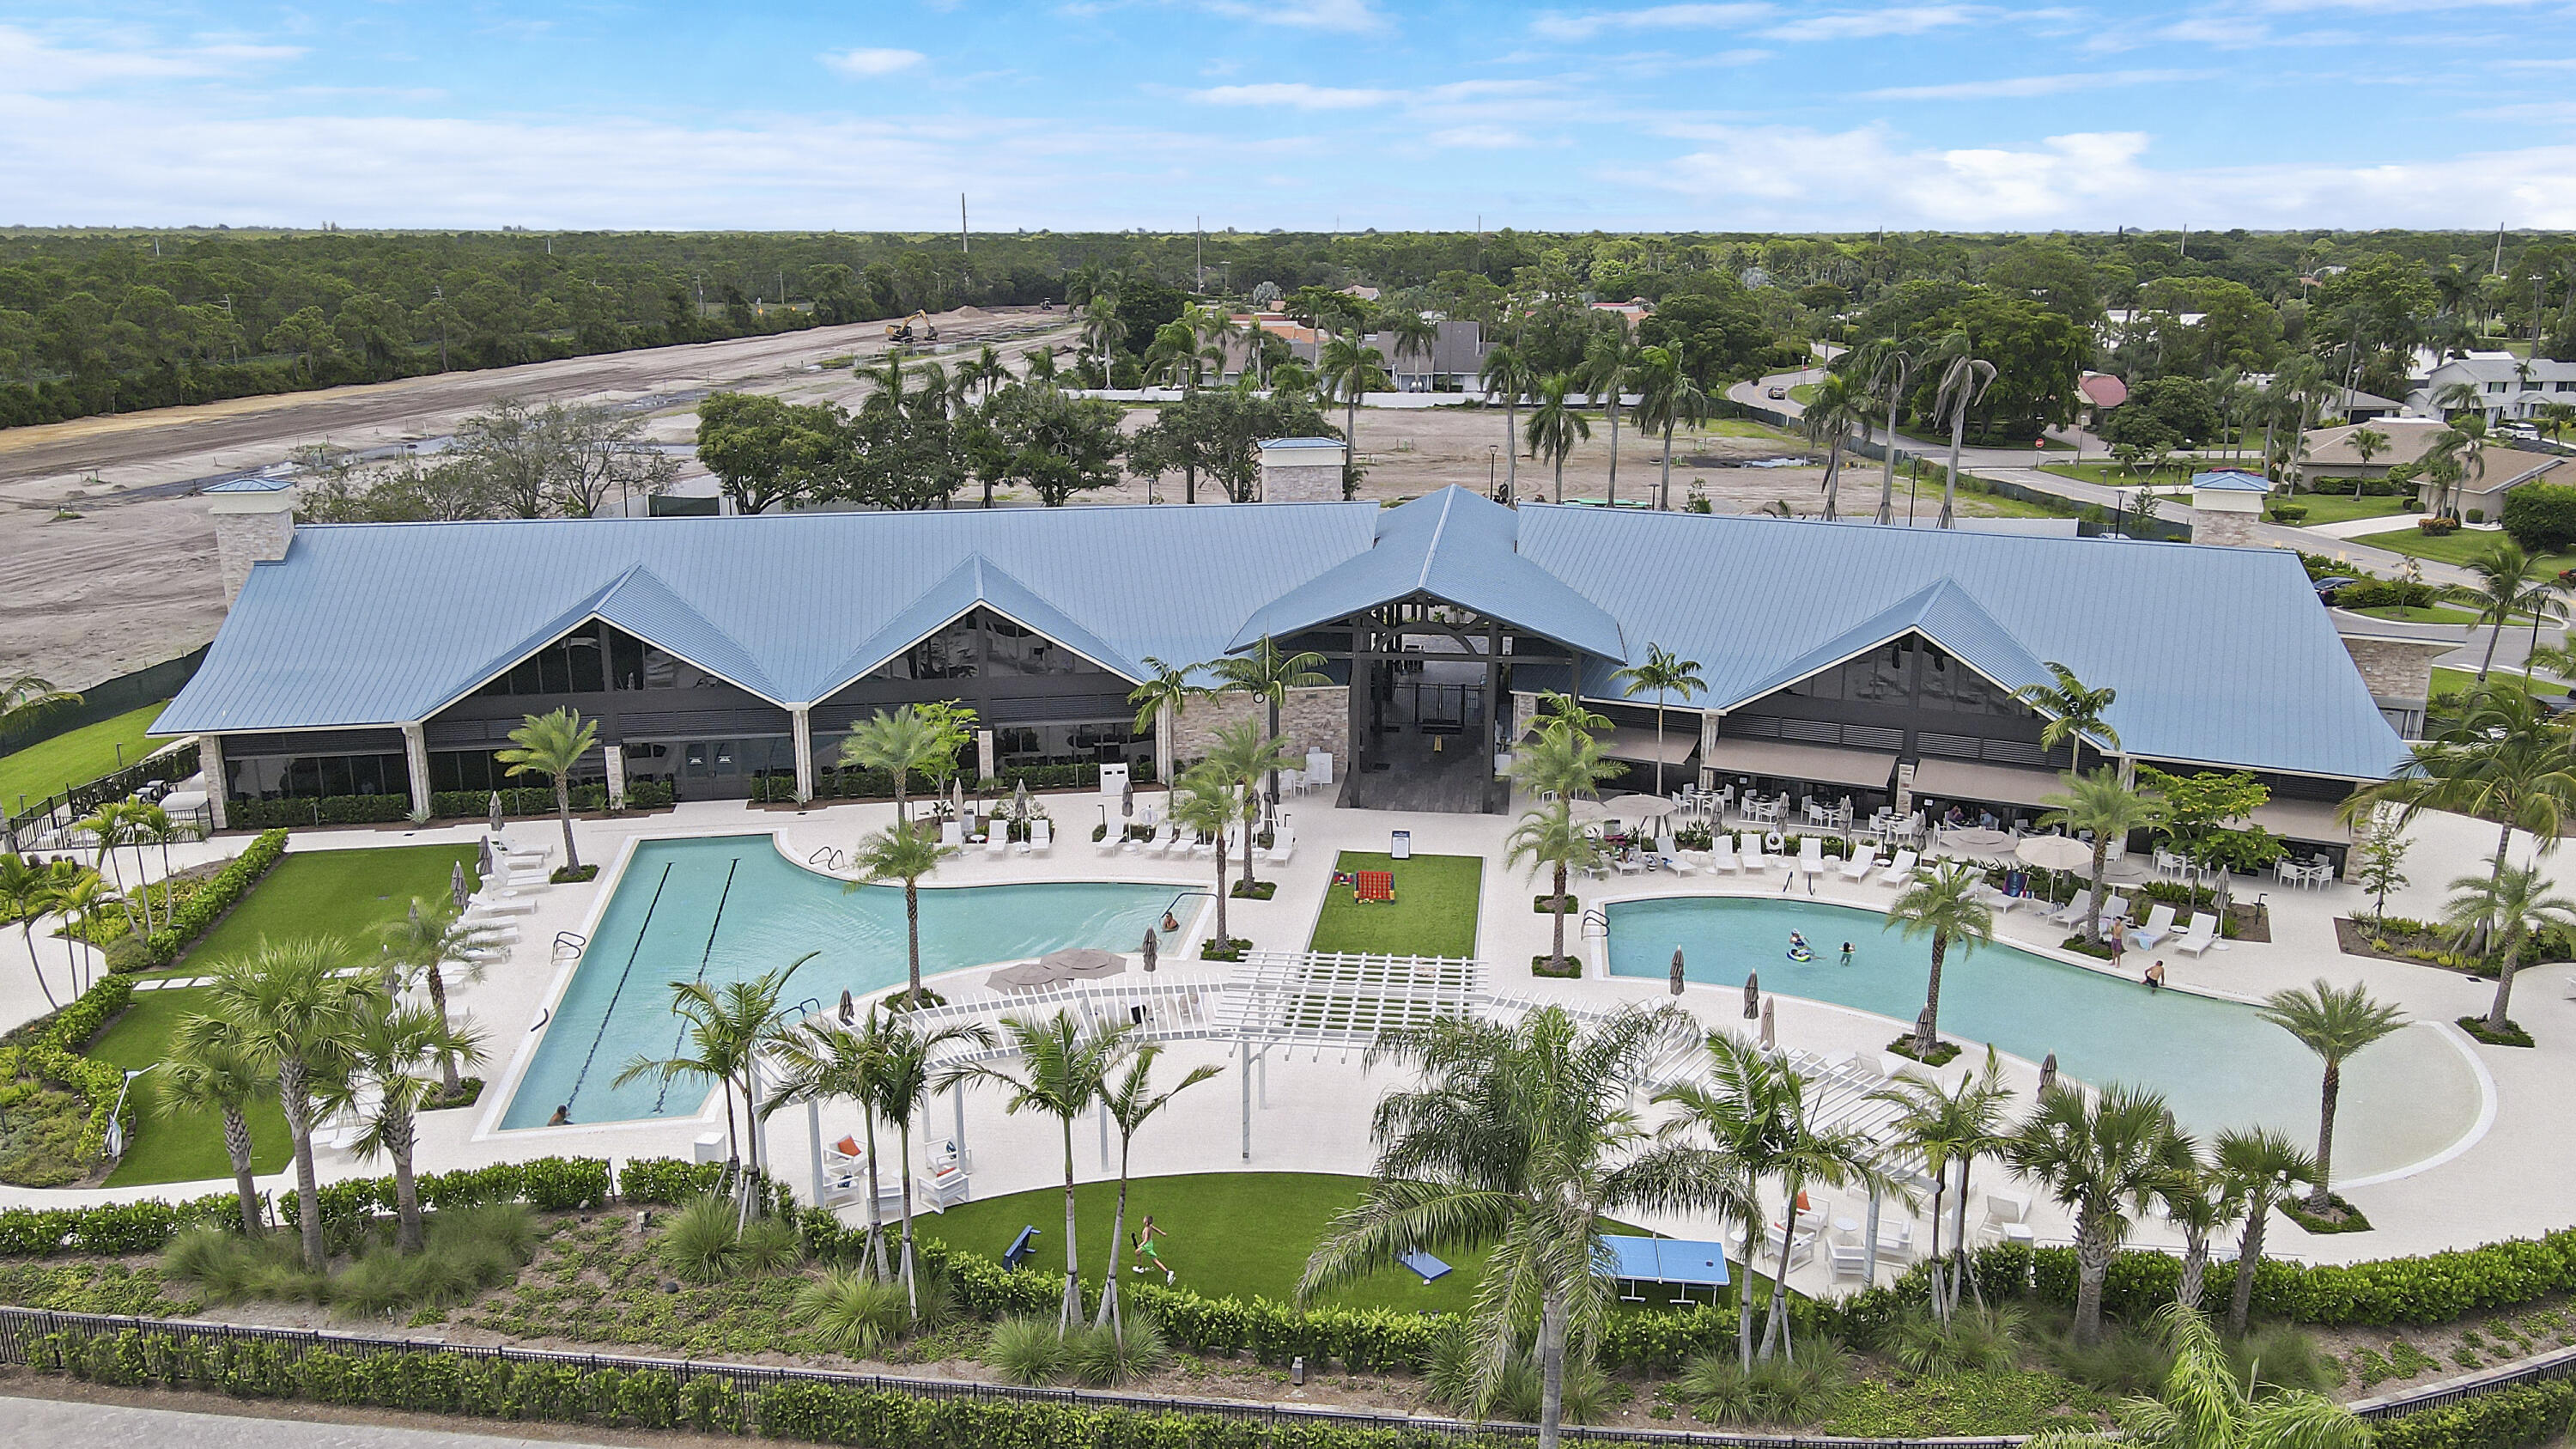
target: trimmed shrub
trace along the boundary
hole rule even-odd
[[[167,922],[151,933],[142,956],[129,954],[117,963],[118,970],[142,971],[164,967],[178,960],[182,953],[236,905],[270,871],[286,851],[289,835],[285,828],[270,828],[257,837],[242,853],[210,879],[204,887],[180,902]]]
[[[2505,531],[2525,549],[2535,554],[2560,552],[2576,546],[2576,486],[2531,482],[2509,491],[2499,519]]]

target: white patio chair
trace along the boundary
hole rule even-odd
[[[1110,828],[1094,843],[1096,854],[1103,856],[1113,855],[1118,852],[1123,842],[1121,828]]]
[[[2173,949],[2181,953],[2196,956],[2203,955],[2215,942],[2220,932],[2220,923],[2215,915],[2204,912],[2195,912],[2183,934],[2174,944]]]
[[[941,823],[941,846],[957,849],[962,849],[966,843],[962,823],[954,818]]]
[[[1697,874],[1697,868],[1679,848],[1673,836],[1668,835],[1657,838],[1657,851],[1665,867],[1679,874]]]
[[[1706,852],[1707,868],[1713,872],[1736,872],[1740,864],[1734,850],[1732,838],[1724,834],[1713,834],[1711,851]]]
[[[1039,818],[1031,822],[1031,838],[1026,847],[1030,852],[1039,855],[1048,855],[1052,845],[1052,827],[1050,819]]]
[[[2169,904],[2159,903],[2152,907],[2148,919],[2143,925],[2133,928],[2130,934],[2131,945],[2140,950],[2149,950],[2173,931],[2177,914],[2176,908]]]
[[[1880,873],[1878,879],[1881,884],[1901,886],[1909,882],[1920,858],[1918,851],[1907,849],[1897,851],[1890,862],[1888,868]]]
[[[1849,851],[1839,872],[1844,879],[1857,883],[1863,880],[1877,863],[1873,855],[1855,842],[1849,846]]]
[[[1827,868],[1822,853],[1822,840],[1810,835],[1801,841],[1800,852],[1796,862],[1796,869],[1811,879]]]
[[[2079,889],[2076,895],[2064,906],[2048,914],[2045,918],[2048,923],[2073,929],[2080,925],[2089,909],[2090,892]]]
[[[1765,851],[1764,838],[1760,832],[1740,832],[1736,838],[1737,850],[1743,871],[1752,872],[1766,871],[1771,863]]]
[[[1281,825],[1274,830],[1273,843],[1265,855],[1271,864],[1287,864],[1292,860],[1295,852],[1296,839],[1293,830]]]
[[[1869,1276],[1869,1254],[1863,1245],[1829,1242],[1827,1248],[1831,1276],[1835,1281],[1847,1278],[1864,1279]]]

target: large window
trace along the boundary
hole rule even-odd
[[[593,621],[551,643],[475,692],[486,697],[572,694],[713,687],[725,681],[687,661],[614,628]]]
[[[1003,768],[1092,763],[1103,758],[1105,746],[1110,759],[1151,758],[1151,730],[1140,733],[1132,729],[1133,718],[1085,723],[995,727],[993,731],[996,765]]]
[[[1908,637],[1874,648],[1871,652],[1787,687],[1783,692],[1794,697],[1855,702],[1887,708],[2009,717],[2027,712],[2016,699],[1946,652],[1918,638]]]
[[[401,753],[341,755],[253,757],[225,760],[226,786],[229,799],[274,799],[371,795],[409,795],[410,787],[406,763]]]
[[[495,750],[434,750],[428,755],[432,791],[486,790],[551,786],[551,778],[538,772],[514,776],[497,760]],[[574,786],[605,782],[604,758],[595,752],[576,765],[569,779]]]
[[[892,680],[943,680],[982,677],[1096,674],[1104,671],[1053,641],[993,612],[978,608],[959,618],[871,673],[870,678]]]

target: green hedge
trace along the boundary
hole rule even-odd
[[[227,803],[227,820],[230,827],[260,829],[399,822],[409,819],[411,807],[408,795],[366,794],[324,797],[289,797],[257,800],[243,799]]]
[[[508,787],[497,790],[437,791],[431,795],[432,816],[443,819],[464,819],[488,815],[493,794],[500,795],[504,817],[519,818],[553,815],[557,807],[551,785],[540,787]],[[631,809],[651,809],[672,805],[675,787],[666,782],[630,781],[625,790],[625,806]],[[609,801],[605,784],[578,785],[569,792],[572,808],[579,813],[605,811]]]
[[[125,1082],[120,1068],[82,1056],[80,1050],[127,1006],[135,986],[131,978],[107,974],[73,1002],[0,1038],[0,1080],[33,1077],[55,1082],[76,1092],[88,1106],[88,1116],[74,1154],[82,1162],[94,1161],[105,1152],[109,1127]],[[127,1127],[132,1125],[134,1104],[128,1101],[124,1113]]]
[[[2512,1307],[2576,1289],[2576,1229],[2564,1229],[2535,1240],[2515,1240],[2421,1256],[2341,1264],[2303,1265],[2267,1259],[2257,1269],[2254,1309],[2260,1315],[2322,1327],[2424,1325],[2450,1322],[2472,1312]],[[1980,1279],[1988,1288],[2019,1285],[2045,1302],[2071,1307],[2077,1289],[2074,1250],[2069,1247],[2028,1248],[1999,1244],[1977,1254]],[[2159,1252],[2129,1251],[2114,1255],[2105,1284],[2104,1311],[2140,1323],[2172,1296],[2179,1278],[2179,1260]],[[2233,1268],[2213,1267],[2214,1281],[2229,1281]]]
[[[125,1256],[157,1251],[182,1229],[204,1223],[227,1225],[239,1223],[238,1198],[229,1191],[175,1205],[158,1200],[75,1208],[30,1209],[20,1208],[0,1211],[0,1257],[42,1257],[64,1254],[88,1256]]]
[[[2564,1379],[2505,1387],[2456,1404],[2380,1421],[2372,1425],[2376,1449],[2519,1449],[2560,1439],[2576,1411],[2576,1383]]]
[[[2509,491],[2499,520],[2504,531],[2519,545],[2534,554],[2558,553],[2576,545],[2576,487],[2531,481]]]
[[[204,887],[181,902],[168,921],[151,933],[142,954],[125,953],[114,963],[117,971],[145,971],[167,966],[234,907],[271,870],[286,851],[289,836],[287,830],[280,828],[264,831],[241,854],[216,874]]]
[[[290,797],[272,800],[236,800],[227,804],[228,822],[235,828],[256,828],[393,823],[410,819],[412,807],[409,795],[372,794],[324,797]],[[493,790],[435,791],[430,798],[433,818],[468,819],[488,815]],[[509,787],[499,791],[505,817],[530,818],[555,814],[556,806],[552,787]],[[673,804],[674,787],[667,783],[636,780],[626,788],[626,806],[631,809],[653,809]],[[595,784],[576,787],[570,792],[572,807],[579,812],[597,812],[607,809],[607,787]]]

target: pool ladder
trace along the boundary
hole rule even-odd
[[[552,944],[550,954],[552,960],[559,962],[569,959],[577,960],[587,948],[587,938],[581,934],[570,930],[557,932]]]
[[[1606,939],[1609,931],[1609,923],[1605,912],[1597,908],[1585,910],[1581,917],[1580,928],[1582,936],[1588,939],[1596,937]]]
[[[827,870],[837,871],[843,867],[847,859],[845,853],[838,847],[822,846],[809,855],[808,865],[818,865]]]

